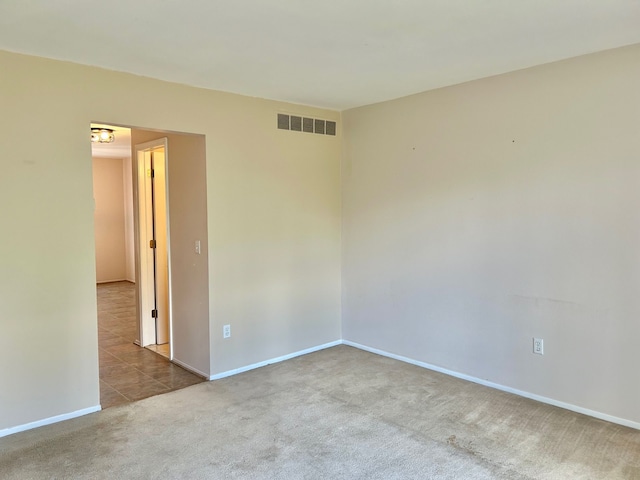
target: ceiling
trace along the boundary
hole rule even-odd
[[[82,0],[5,0],[0,3],[0,49],[103,67],[195,86],[272,99],[342,110],[588,53],[640,42],[640,0],[330,0],[316,1],[292,0],[111,0],[105,3]]]

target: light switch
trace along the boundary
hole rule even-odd
[[[200,240],[196,240],[195,243],[195,253],[197,254],[201,254],[201,244]]]

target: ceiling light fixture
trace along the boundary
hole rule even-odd
[[[114,142],[115,138],[114,132],[112,129],[104,128],[91,128],[91,143],[110,143]]]

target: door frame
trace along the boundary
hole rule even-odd
[[[134,198],[135,205],[134,212],[136,243],[136,257],[138,308],[138,313],[139,342],[142,347],[156,343],[155,319],[150,316],[155,302],[153,251],[149,246],[150,236],[147,226],[150,221],[149,216],[152,210],[147,194],[149,173],[145,161],[145,153],[158,148],[164,148],[164,182],[166,221],[166,227],[168,274],[168,313],[170,355],[169,360],[173,360],[173,340],[171,280],[171,259],[169,205],[168,170],[168,139],[165,137],[143,143],[134,145],[135,157],[134,166],[135,170],[136,186]]]

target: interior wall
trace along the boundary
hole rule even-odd
[[[206,135],[206,165],[208,245],[209,318],[211,359],[209,372],[215,374],[340,339],[340,138],[276,130],[276,114],[283,111],[339,122],[338,112],[195,88],[107,70],[0,51],[0,194],[1,239],[0,300],[3,333],[0,337],[0,382],[11,387],[0,389],[0,433],[5,429],[97,407],[99,400],[93,202],[89,126],[93,122]],[[223,341],[222,326],[232,325],[232,338]],[[33,131],[39,132],[38,142],[33,142]]]
[[[95,235],[96,279],[97,283],[120,281],[126,279],[125,218],[125,199],[123,183],[123,160],[115,158],[94,158],[92,159],[93,173],[93,185],[95,208],[94,213]]]
[[[168,217],[169,225],[171,304],[173,332],[173,352],[174,360],[198,372],[209,375],[210,367],[209,291],[208,270],[208,253],[206,159],[206,146],[204,136],[172,133],[164,133],[135,128],[131,130],[132,148],[135,152],[135,145],[166,137],[168,142],[167,153]],[[201,241],[201,254],[195,252],[195,240]]]
[[[135,246],[134,223],[134,212],[133,208],[134,204],[133,191],[132,168],[132,161],[130,156],[122,160],[123,164],[123,180],[124,202],[124,222],[125,244],[125,279],[133,283],[136,283],[135,268]]]
[[[640,383],[635,380],[640,357],[637,341],[640,336],[640,217],[637,210],[640,203],[640,49],[638,45],[551,64],[344,112],[343,213],[343,337],[355,342],[506,386],[635,422],[640,422]],[[544,338],[544,356],[532,354],[532,337]]]

